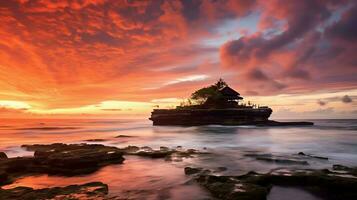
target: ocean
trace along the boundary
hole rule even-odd
[[[357,119],[304,120],[314,122],[315,126],[297,127],[265,127],[243,126],[220,126],[216,125],[189,127],[167,126],[153,126],[149,120],[101,119],[2,119],[0,125],[0,150],[6,153],[9,157],[24,156],[32,156],[33,152],[26,151],[20,147],[24,144],[79,143],[97,143],[110,146],[125,147],[129,145],[146,146],[157,148],[164,146],[172,148],[179,146],[188,149],[206,150],[210,153],[168,162],[164,159],[153,159],[134,156],[126,156],[123,164],[110,165],[102,168],[94,173],[87,175],[67,177],[42,175],[28,176],[20,178],[10,185],[3,186],[3,188],[12,188],[18,186],[26,186],[36,188],[42,188],[99,181],[109,185],[109,195],[130,199],[210,199],[208,192],[192,181],[184,173],[184,167],[189,166],[211,169],[225,166],[228,170],[218,173],[224,175],[240,175],[252,171],[265,173],[277,168],[300,169],[312,168],[314,169],[331,168],[333,164],[340,164],[348,166],[357,166]],[[296,156],[299,152],[320,157],[325,157],[329,159],[308,158],[308,165],[265,162],[246,155],[254,153],[263,155],[270,154],[280,157]],[[115,137],[120,135],[132,136],[134,137]],[[303,197],[307,199],[319,199],[314,197]],[[269,199],[278,199],[272,195]]]

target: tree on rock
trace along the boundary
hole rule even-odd
[[[223,79],[219,79],[216,83],[210,86],[202,88],[198,90],[191,94],[191,99],[195,102],[202,107],[207,108],[221,108],[234,107],[238,106],[237,101],[241,99],[240,94],[232,89],[228,85]]]

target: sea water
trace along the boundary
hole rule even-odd
[[[357,166],[357,120],[308,120],[314,122],[315,126],[293,127],[266,127],[244,126],[221,126],[215,125],[190,127],[168,126],[153,126],[149,120],[99,119],[8,119],[0,121],[0,150],[6,153],[9,157],[24,156],[32,156],[33,152],[26,151],[20,147],[24,144],[80,143],[97,143],[110,146],[123,147],[130,145],[157,147],[164,146],[174,148],[179,146],[212,152],[179,161],[166,161],[162,159],[152,159],[135,156],[126,156],[123,164],[110,165],[102,168],[94,173],[88,175],[68,177],[41,175],[23,177],[2,188],[12,188],[18,186],[26,186],[36,188],[41,188],[79,184],[95,181],[100,181],[109,185],[110,195],[128,199],[207,199],[211,196],[202,188],[192,181],[184,173],[184,167],[188,166],[212,169],[226,166],[227,170],[220,173],[226,175],[240,175],[252,171],[265,173],[277,168],[296,169],[315,168],[313,169],[331,168],[333,164],[340,164],[350,166]],[[271,154],[279,156],[288,156],[295,155],[299,152],[328,158],[328,160],[320,159],[309,159],[309,165],[289,165],[265,162],[244,155],[253,153],[260,154]],[[297,189],[275,187],[268,199],[274,199],[292,191],[306,199],[309,194],[302,193]],[[88,140],[100,139],[104,140],[99,142],[88,142]],[[115,137],[119,135],[134,136],[132,137]]]

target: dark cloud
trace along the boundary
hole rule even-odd
[[[343,96],[341,100],[342,100],[343,103],[351,103],[353,101],[352,98],[347,95],[346,95],[344,96]]]
[[[357,4],[356,4],[345,13],[342,17],[342,19],[336,22],[326,30],[326,34],[328,37],[335,38],[349,42],[354,41],[352,42],[357,42],[357,25],[356,27],[357,21]]]
[[[265,38],[263,34],[258,34],[251,36],[239,38],[241,39],[231,41],[224,45],[222,49],[222,55],[223,59],[228,59],[238,63],[244,62],[244,60],[257,58],[258,59],[264,58],[274,51],[280,49],[304,36],[304,34],[314,27],[323,19],[327,18],[330,14],[325,4],[318,1],[305,1],[293,1],[285,2],[280,1],[274,6],[278,6],[284,14],[288,25],[286,30],[270,38]]]
[[[248,73],[248,77],[253,80],[265,81],[269,80],[269,78],[264,72],[259,69],[256,69],[258,68],[252,70]]]
[[[116,38],[112,36],[106,32],[102,31],[99,31],[93,34],[85,33],[81,35],[81,38],[83,42],[88,43],[101,43],[113,46],[124,46],[126,41],[119,38]]]
[[[202,4],[202,1],[198,0],[194,1],[188,0],[181,0],[181,1],[183,5],[183,16],[188,20],[198,20],[201,16],[202,13],[201,12],[200,8]]]
[[[222,46],[220,50],[221,61],[226,68],[234,69],[240,72],[244,72],[248,71],[250,78],[258,77],[263,78],[260,73],[251,74],[256,66],[260,66],[265,72],[269,72],[269,79],[278,80],[282,85],[303,88],[307,90],[314,90],[323,88],[329,85],[351,87],[357,83],[356,75],[357,58],[355,55],[357,48],[356,39],[357,3],[353,1],[291,1],[287,2],[277,1],[270,2],[263,5],[261,22],[265,26],[253,34],[243,36],[235,40],[229,41]],[[341,19],[337,17],[336,11],[342,12]],[[279,20],[285,25],[279,27],[276,25]],[[267,35],[266,31],[271,29],[276,31]],[[350,7],[347,11],[345,7]]]
[[[255,69],[250,70],[246,75],[245,81],[252,87],[258,87],[256,88],[272,91],[282,90],[288,86],[272,78],[265,73],[265,72],[258,68],[253,68]]]
[[[317,102],[320,106],[324,106],[328,103],[327,102],[320,100],[318,100]]]
[[[310,74],[307,70],[295,68],[294,69],[290,69],[285,72],[286,75],[293,78],[302,79],[307,80],[311,78]]]
[[[272,86],[278,90],[281,90],[288,87],[286,84],[273,80],[271,82]]]

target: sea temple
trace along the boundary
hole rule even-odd
[[[258,106],[249,102],[247,104],[243,103],[243,97],[236,91],[227,85],[221,78],[218,82],[208,87],[202,88],[192,93],[191,98],[174,109],[154,109],[149,120],[153,120],[153,125],[181,125],[186,126],[205,125],[209,125],[213,124],[218,125],[247,125],[270,126],[303,125],[314,125],[310,122],[279,122],[268,119],[272,113],[272,109],[266,106]]]

